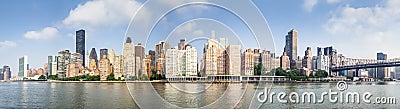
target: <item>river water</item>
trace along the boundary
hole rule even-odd
[[[97,109],[110,108],[195,108],[201,107],[206,108],[274,108],[272,109],[281,108],[399,108],[400,88],[400,83],[395,82],[382,84],[374,83],[364,83],[360,84],[352,83],[348,83],[348,88],[344,91],[338,91],[336,83],[276,83],[272,84],[242,83],[59,83],[37,82],[4,82],[0,84],[0,108],[93,108]],[[290,100],[288,96],[293,92],[301,95],[304,92],[314,92],[318,101],[321,97],[321,93],[330,91],[343,92],[344,96],[348,92],[358,92],[361,97],[360,103],[353,103],[339,102],[330,102],[328,96],[324,97],[324,102],[311,103],[305,102],[296,103],[290,102],[286,103],[278,101],[277,93],[284,92],[288,95],[283,100]],[[257,100],[257,95],[261,92],[265,91],[264,87],[271,87],[270,92],[276,93],[272,98],[272,104],[269,100],[264,103]],[[376,97],[384,98],[395,97],[396,104],[392,103],[377,103]],[[372,95],[369,99],[371,103],[363,102],[362,95],[368,92]]]

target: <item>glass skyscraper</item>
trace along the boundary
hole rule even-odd
[[[85,30],[81,29],[81,30],[76,31],[76,53],[80,53],[83,57],[82,61],[83,59],[82,65],[85,66],[85,55],[86,57],[85,52]]]

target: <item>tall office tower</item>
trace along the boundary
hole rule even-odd
[[[280,67],[285,70],[291,69],[290,68],[290,63],[289,56],[287,56],[286,52],[283,52],[283,54],[280,58]]]
[[[261,54],[260,49],[254,49],[253,53],[253,57],[254,65],[256,66],[262,62],[261,58]]]
[[[62,50],[64,51],[59,51],[58,54],[57,69],[57,73],[59,78],[65,78],[66,76],[67,65],[70,64],[71,60],[71,52],[70,54],[69,50]]]
[[[56,56],[48,56],[47,71],[49,76],[50,75],[56,75],[57,60]]]
[[[167,42],[161,41],[161,42],[155,45],[155,68],[157,71],[157,73],[162,75],[165,76],[165,55],[167,50],[168,49],[170,48],[170,44]],[[163,55],[164,57],[162,57]]]
[[[150,54],[150,59],[149,57],[150,63],[150,70],[153,71],[155,70],[156,63],[155,52],[154,50],[149,50],[148,53],[149,56]]]
[[[105,49],[100,49],[100,55],[99,59],[103,59],[103,56],[106,56],[107,59],[108,55],[108,49],[104,48]]]
[[[388,67],[381,67],[377,68],[377,78],[382,79],[389,79],[390,77],[390,72]],[[377,58],[378,62],[386,61],[387,59],[387,54],[381,53],[377,53]]]
[[[28,56],[23,56],[19,58],[19,69],[18,76],[21,77],[28,77],[28,73],[27,73],[29,69],[28,58]]]
[[[143,62],[144,57],[145,59],[145,50],[144,46],[140,43],[139,43],[133,47],[136,47],[134,48],[135,50],[135,60],[136,58],[135,63],[136,63],[135,66],[135,73],[139,75],[137,76],[141,76],[143,69],[142,70],[143,66],[142,68]]]
[[[297,41],[298,37],[298,33],[295,29],[291,29],[293,30],[290,30],[286,36],[286,44],[284,50],[287,54],[287,55],[289,58],[291,64],[289,65],[294,66],[295,66],[296,63],[295,63],[297,59],[297,48],[298,44],[297,46],[298,39]]]
[[[11,71],[9,66],[5,65],[4,67],[3,65],[3,71],[2,69],[4,76],[4,78],[3,79],[7,81],[8,80],[10,80],[11,76]]]
[[[74,62],[79,63],[77,62],[82,63],[83,63],[83,58],[82,54],[78,53],[72,53],[71,56],[71,62]]]
[[[91,59],[95,60],[95,64],[97,65],[98,61],[97,52],[96,54],[96,49],[94,48],[92,48],[90,54],[89,58],[91,61]],[[97,67],[96,66],[96,68],[97,68]]]
[[[191,46],[186,46],[184,52],[185,53],[183,58],[185,58],[185,67],[184,72],[185,70],[184,74],[187,76],[197,76],[197,74],[198,68],[197,70],[198,64],[198,59],[197,52],[196,48],[195,48]]]
[[[108,59],[109,59],[111,64],[114,64],[115,63],[115,59],[116,55],[114,50],[112,48],[109,52]]]
[[[244,51],[242,55],[242,73],[245,73],[242,75],[249,76],[254,75],[254,56],[253,58],[254,54],[253,51],[250,49],[248,49]]]
[[[271,52],[267,50],[263,50],[261,54],[261,62],[263,66],[263,69],[267,72],[271,72],[271,71],[274,67],[274,65],[273,67],[274,63],[273,59],[275,58],[271,53]]]
[[[112,69],[110,65],[110,62],[104,54],[102,58],[99,62],[99,65],[100,77],[102,81],[107,80],[107,77],[110,73],[111,75],[112,70],[111,72]]]
[[[83,66],[85,66],[85,62],[86,62],[84,55],[85,57],[85,30],[81,29],[81,30],[76,31],[76,53],[80,53],[83,57],[82,62],[83,60],[82,65]]]
[[[230,75],[235,75],[239,76],[241,73],[241,46],[239,45],[228,45],[227,49],[226,50],[227,54],[226,59],[226,72]]]
[[[186,39],[181,39],[178,45],[178,50],[184,50],[185,49],[186,41],[185,43]]]
[[[126,77],[138,76],[135,73],[135,60],[134,45],[131,38],[129,37],[127,37],[125,44],[124,42],[123,58],[124,74],[128,76]]]
[[[304,69],[305,68],[308,69],[304,71],[308,71],[312,70],[312,52],[310,47],[307,47],[306,52],[305,50],[305,55],[302,61],[302,65]],[[305,72],[305,75],[308,75],[306,76],[310,75],[310,72]]]

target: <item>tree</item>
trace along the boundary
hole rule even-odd
[[[263,70],[263,66],[260,62],[259,64],[254,66],[254,75],[261,75]]]
[[[143,74],[142,74],[140,78],[140,80],[145,80],[145,81],[149,80],[147,75]]]
[[[42,75],[37,79],[41,80],[45,80],[47,78],[43,75]]]
[[[107,81],[114,81],[115,79],[114,73],[111,73],[111,74],[107,76]]]
[[[273,71],[275,71],[275,75],[278,76],[288,76],[286,71],[284,70],[280,67],[277,68]]]
[[[324,70],[320,70],[316,71],[316,73],[314,75],[315,77],[320,78],[324,78],[328,77],[328,73]]]

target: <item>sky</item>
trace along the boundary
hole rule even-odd
[[[86,29],[86,49],[89,50],[94,47],[98,50],[102,48],[114,49],[117,54],[121,54],[123,45],[126,35],[131,36],[135,44],[141,43],[146,45],[146,50],[153,49],[155,44],[162,40],[170,42],[172,47],[177,46],[177,42],[182,38],[192,40],[191,44],[200,51],[206,39],[211,37],[211,31],[215,31],[217,37],[226,37],[231,43],[242,44],[244,48],[258,48],[253,35],[239,17],[225,9],[209,5],[190,5],[175,9],[161,18],[149,36],[148,41],[140,40],[146,38],[147,34],[126,34],[130,31],[128,28],[136,26],[145,28],[152,27],[150,20],[155,19],[160,9],[176,5],[178,1],[159,1],[148,7],[142,7],[146,0],[72,0],[31,0],[27,1],[13,0],[1,0],[0,5],[0,51],[4,51],[0,57],[0,65],[10,65],[14,77],[18,71],[18,58],[25,55],[29,57],[30,68],[42,68],[47,61],[47,55],[57,55],[58,51],[67,49],[75,52],[75,30]],[[298,55],[302,57],[307,47],[311,47],[315,56],[316,47],[323,47],[332,46],[337,49],[339,53],[352,58],[376,58],[376,52],[382,52],[387,53],[389,58],[395,58],[400,57],[400,48],[398,42],[400,38],[396,33],[400,30],[400,1],[395,0],[278,0],[252,0],[267,22],[272,35],[265,35],[274,39],[265,41],[259,39],[259,43],[268,43],[273,40],[273,46],[267,46],[269,50],[275,51],[277,55],[281,55],[285,44],[285,35],[292,29],[296,29],[298,33]],[[257,12],[244,7],[241,11],[248,11],[248,16]],[[131,24],[132,16],[139,23]],[[243,4],[232,2],[237,7]],[[139,15],[135,14],[139,10],[144,12]],[[140,31],[140,28],[132,31]],[[208,0],[197,0],[203,2]]]

